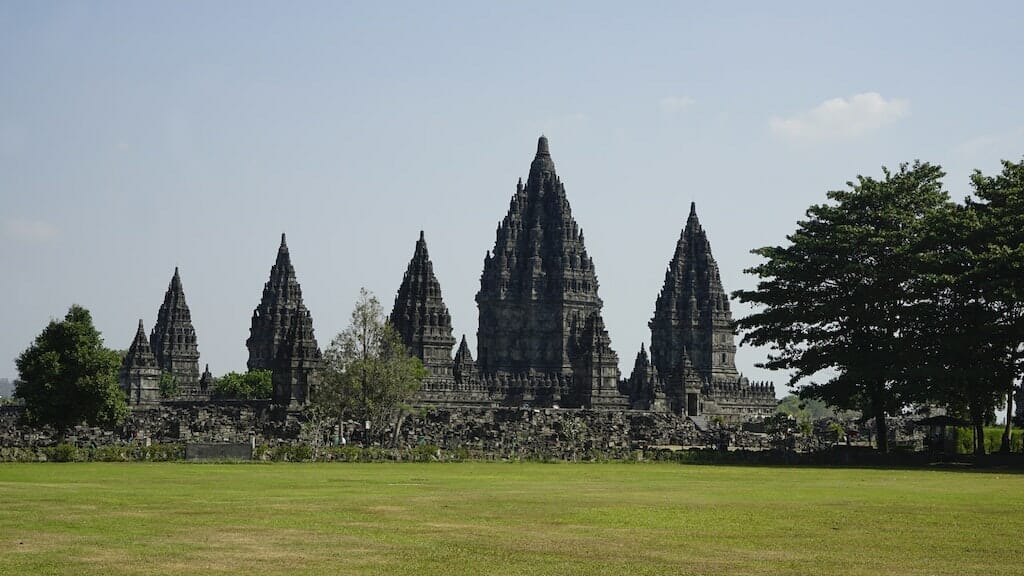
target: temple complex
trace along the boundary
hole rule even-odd
[[[622,380],[616,355],[601,316],[602,306],[594,264],[586,249],[583,232],[573,218],[564,186],[555,170],[547,138],[541,136],[526,182],[519,181],[506,215],[498,226],[494,248],[485,255],[480,289],[476,297],[479,309],[476,362],[464,338],[452,360],[451,320],[431,264],[422,232],[396,298],[391,321],[411,352],[421,358],[430,373],[418,395],[419,404],[485,406],[519,406],[670,411],[702,421],[707,417],[733,422],[768,416],[775,410],[774,388],[769,384],[751,383],[737,372],[733,358],[736,350],[729,304],[709,242],[692,204],[651,320],[651,355],[642,345],[629,379]]]
[[[693,205],[667,268],[664,284],[655,301],[649,351],[642,343],[628,379],[619,374],[619,361],[601,315],[602,305],[594,263],[586,248],[583,231],[573,217],[564,186],[555,169],[547,138],[541,136],[525,183],[520,179],[496,234],[493,249],[486,252],[476,301],[479,309],[476,360],[463,334],[453,359],[452,321],[421,230],[397,292],[389,320],[409,351],[421,359],[428,373],[414,402],[420,405],[490,408],[505,407],[537,407],[670,412],[689,418],[699,425],[711,418],[728,424],[761,418],[774,413],[776,401],[772,384],[750,382],[737,371],[734,360],[736,349],[730,305],[709,241]],[[322,355],[315,338],[311,314],[305,305],[283,233],[276,259],[250,323],[248,369],[273,371],[273,405],[302,410],[316,386]],[[175,375],[183,399],[208,399],[214,380],[208,368],[199,376],[195,333],[176,268],[148,344],[140,327],[121,368],[121,384],[134,405],[158,401],[160,370]]]
[[[195,330],[192,324],[190,311],[186,302],[179,271],[176,267],[163,301],[159,309],[157,319],[150,336],[150,346],[159,370],[172,375],[182,396],[187,397],[201,397],[200,384],[199,355]]]

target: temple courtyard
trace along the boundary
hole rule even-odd
[[[1021,536],[1024,529],[1024,474],[1003,471],[908,470],[703,466],[668,463],[232,464],[0,464],[0,574],[417,574],[862,574],[866,575],[1019,574],[1024,570]]]

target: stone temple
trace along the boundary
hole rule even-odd
[[[708,238],[692,204],[653,310],[650,352],[642,344],[628,379],[619,372],[619,361],[601,315],[602,303],[594,261],[586,249],[583,231],[573,217],[565,187],[556,172],[546,137],[541,137],[525,183],[520,179],[497,231],[493,249],[486,252],[476,301],[479,308],[476,359],[463,336],[453,357],[452,323],[422,230],[400,285],[389,320],[411,353],[421,359],[429,374],[415,400],[420,406],[511,407],[547,407],[670,412],[691,418],[699,424],[710,418],[732,423],[770,416],[777,405],[772,384],[748,382],[734,367],[736,348],[730,306]],[[283,233],[276,260],[251,320],[248,368],[273,371],[273,404],[294,409],[303,408],[317,383],[317,371],[322,359]],[[184,399],[209,398],[210,370],[199,376],[195,333],[176,269],[148,344],[140,327],[122,367],[121,384],[134,405],[160,401],[157,381],[161,371],[175,374]]]
[[[642,345],[629,379],[623,379],[618,368],[618,360],[601,316],[602,305],[594,263],[586,249],[583,233],[572,215],[565,188],[555,170],[547,139],[541,136],[525,185],[520,179],[506,215],[498,226],[494,248],[486,253],[477,300],[479,311],[476,362],[464,338],[452,360],[451,318],[444,303],[422,231],[396,298],[391,321],[411,351],[423,360],[430,373],[417,398],[422,405],[514,406],[670,411],[698,419],[710,417],[732,422],[766,417],[775,411],[774,387],[765,383],[751,383],[737,372],[734,362],[736,348],[728,299],[706,235],[699,222],[694,204],[668,267],[663,288],[655,302],[650,357]]]

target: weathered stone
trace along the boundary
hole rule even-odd
[[[274,400],[277,404],[294,407],[303,405],[308,399],[310,387],[316,384],[316,371],[321,359],[321,352],[314,336],[311,314],[303,303],[301,288],[297,280],[284,234],[282,234],[277,257],[264,288],[261,301],[254,311],[251,322],[250,335],[246,343],[249,352],[248,369],[253,370],[269,370],[273,372]]]
[[[649,324],[651,331],[651,363],[659,374],[671,409],[695,417],[703,416],[728,421],[752,420],[772,415],[776,402],[773,386],[766,384],[752,385],[736,371],[734,358],[736,350],[729,299],[722,285],[718,266],[711,252],[711,246],[697,216],[695,204],[691,203],[690,213],[666,272],[664,285],[656,301],[654,316]]]
[[[119,375],[119,382],[122,389],[127,395],[129,404],[142,404],[158,402],[161,400],[159,386],[160,370],[145,333],[142,320],[140,318],[136,334],[123,360]]]
[[[597,294],[598,284],[592,260],[586,251],[583,234],[573,218],[563,185],[556,173],[546,138],[541,136],[525,187],[520,180],[510,204],[509,212],[498,227],[493,252],[486,254],[480,289],[476,297],[479,306],[478,365],[482,373],[531,373],[571,376],[577,346],[588,318],[601,309],[602,303]]]
[[[186,302],[178,268],[176,267],[150,337],[150,345],[160,371],[171,374],[175,379],[182,397],[201,397],[199,382],[199,355],[195,330],[192,324],[190,311]]]
[[[412,354],[420,358],[433,378],[453,378],[453,369],[451,350],[455,343],[452,333],[451,317],[443,301],[440,285],[434,273],[424,234],[421,230],[414,252],[396,296],[390,322]]]

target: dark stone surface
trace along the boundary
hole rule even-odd
[[[414,252],[396,296],[390,322],[412,354],[420,358],[432,377],[453,378],[453,365],[451,352],[456,340],[452,337],[451,317],[442,297],[440,285],[434,273],[424,234],[421,230]]]
[[[159,384],[160,370],[145,333],[143,322],[140,318],[135,337],[123,360],[119,375],[119,381],[121,388],[127,395],[129,404],[142,404],[159,402],[160,398]]]
[[[518,374],[532,373],[571,376],[578,344],[588,318],[601,310],[602,303],[597,293],[598,285],[593,263],[585,248],[583,233],[573,218],[563,185],[556,173],[546,138],[541,136],[525,187],[520,180],[507,214],[498,227],[494,249],[486,255],[480,289],[476,297],[479,308],[478,351],[477,362],[481,372],[487,374],[507,373]]]
[[[201,397],[199,382],[199,354],[196,335],[191,319],[190,311],[186,302],[179,271],[176,267],[158,314],[157,320],[150,336],[150,345],[160,371],[172,374],[175,378],[182,397]]]
[[[248,370],[269,370],[273,372],[274,400],[277,404],[298,406],[306,403],[310,389],[316,385],[316,370],[321,360],[321,352],[315,338],[310,312],[303,303],[301,288],[297,280],[284,234],[282,234],[277,257],[264,288],[261,301],[254,311],[251,322],[250,335],[246,343],[249,353]]]

